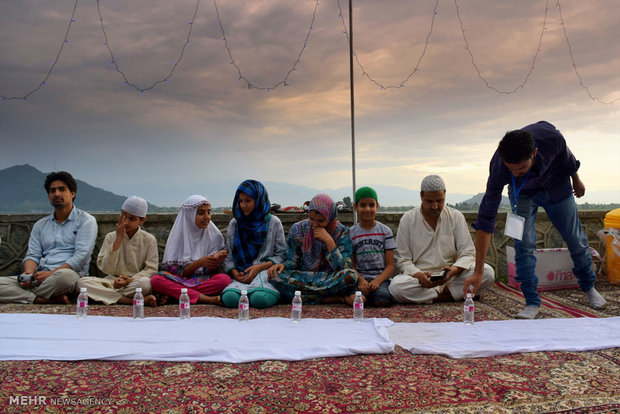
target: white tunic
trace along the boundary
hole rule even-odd
[[[405,213],[400,221],[396,238],[395,263],[400,272],[411,275],[424,271],[433,272],[440,272],[444,266],[456,266],[468,270],[475,262],[475,248],[465,219],[462,213],[455,209],[446,206],[442,210],[435,229],[430,226],[423,216],[420,208],[415,208]]]

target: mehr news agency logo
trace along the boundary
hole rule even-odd
[[[11,395],[9,398],[9,405],[28,406],[35,405],[44,406],[48,405],[63,406],[98,406],[111,405],[111,398],[83,397],[53,397],[38,395]]]

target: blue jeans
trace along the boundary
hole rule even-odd
[[[379,288],[368,296],[363,293],[361,295],[367,299],[367,304],[371,306],[384,307],[391,306],[394,302],[393,298],[389,290],[390,278],[380,284]],[[353,288],[349,293],[354,294],[357,289],[356,286],[354,290]],[[365,278],[370,283],[373,279],[371,278]]]
[[[538,207],[543,207],[552,223],[566,243],[571,255],[574,264],[573,273],[577,278],[581,290],[588,291],[593,287],[596,276],[592,270],[592,258],[586,236],[582,229],[573,195],[559,202],[553,202],[546,191],[540,191],[532,196],[519,195],[517,199],[517,214],[525,218],[524,231],[522,241],[514,239],[515,252],[516,276],[515,280],[521,283],[520,287],[526,301],[526,305],[540,306],[541,300],[537,291],[538,279],[535,273],[536,261],[534,254],[536,247],[536,230],[535,225]]]

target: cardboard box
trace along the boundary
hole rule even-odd
[[[577,278],[573,275],[573,261],[567,248],[555,248],[551,249],[537,249],[534,253],[537,259],[535,271],[538,278],[538,291],[543,291],[572,288],[578,288]],[[506,246],[507,262],[508,284],[515,288],[519,288],[520,284],[515,280],[516,272],[516,267],[514,258],[515,252],[513,247]]]

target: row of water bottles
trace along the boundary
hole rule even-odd
[[[133,319],[144,319],[144,299],[141,288],[137,288],[133,300]],[[246,290],[242,290],[238,306],[238,321],[246,321],[250,319],[249,312],[249,300]],[[87,315],[88,299],[86,288],[81,288],[77,301],[76,315],[78,319],[84,319]],[[179,307],[180,319],[190,319],[190,300],[186,288],[182,288],[179,300]],[[292,301],[291,312],[291,321],[296,322],[301,321],[302,309],[301,291],[296,291]],[[464,324],[474,324],[474,318],[475,306],[471,293],[467,293],[466,299],[464,303]],[[364,302],[360,291],[356,291],[353,306],[353,320],[360,321],[364,319]]]
[[[468,293],[464,305],[464,323],[470,325],[474,323],[475,305],[471,293]],[[355,294],[355,298],[353,304],[353,317],[355,321],[360,321],[364,319],[364,303],[361,292],[357,291]],[[291,311],[291,319],[294,323],[301,319],[302,309],[301,291],[295,291],[295,295],[292,302]],[[239,320],[245,321],[249,319],[249,302],[247,296],[247,292],[243,291],[239,304]]]
[[[144,299],[141,288],[137,288],[133,300],[133,319],[144,319]],[[86,288],[81,288],[77,301],[76,315],[79,320],[87,317],[88,299]],[[250,319],[249,312],[249,300],[246,290],[242,290],[238,306],[238,317],[239,321],[246,321]],[[179,305],[180,319],[190,319],[190,300],[186,288],[182,288],[179,300]],[[301,319],[302,309],[301,291],[295,291],[295,295],[292,302],[291,313],[291,321],[296,322]],[[363,319],[364,303],[359,290],[356,294],[353,306],[353,316],[356,321]]]
[[[291,322],[297,322],[301,320],[302,312],[302,306],[301,291],[295,291],[291,306]],[[249,314],[249,299],[247,295],[247,291],[242,290],[238,308],[238,317],[239,321],[246,321],[250,319]],[[361,292],[357,291],[353,305],[353,316],[354,320],[359,321],[363,320],[364,304]]]
[[[133,319],[144,319],[144,297],[142,293],[142,288],[137,288],[133,298]],[[80,288],[80,292],[77,299],[76,316],[79,319],[83,319],[87,316],[88,304],[87,288]],[[181,295],[179,299],[180,319],[190,319],[190,302],[186,287],[181,290]]]

